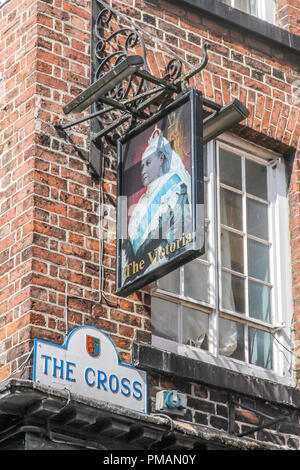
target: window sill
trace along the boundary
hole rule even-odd
[[[294,387],[266,379],[259,378],[239,372],[235,370],[230,370],[217,365],[159,349],[154,346],[133,342],[133,363],[135,367],[148,371],[178,377],[184,380],[200,383],[232,392],[240,393],[252,397],[257,398],[278,404],[298,407],[300,402],[300,390]]]
[[[249,364],[235,358],[227,357],[223,355],[216,356],[210,352],[206,350],[188,345],[182,344],[153,335],[152,336],[152,346],[160,350],[164,350],[193,360],[199,361],[205,364],[209,364],[234,373],[239,373],[245,376],[249,376],[258,379],[262,379],[271,382],[289,386],[292,386],[292,378],[290,373],[286,375],[282,376],[278,373],[276,373],[271,369],[267,369],[253,364]]]
[[[193,9],[202,13],[204,12],[221,20],[223,24],[226,23],[232,24],[246,33],[254,34],[260,36],[267,44],[272,43],[288,49],[299,54],[300,42],[300,37],[281,28],[237,9],[231,7],[218,1],[206,0],[180,0],[180,3],[184,4]]]

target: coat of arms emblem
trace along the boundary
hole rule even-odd
[[[92,357],[96,357],[97,356],[100,354],[100,339],[98,338],[87,335],[86,338],[86,347],[87,351]]]

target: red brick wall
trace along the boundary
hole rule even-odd
[[[36,85],[33,79],[35,71],[36,23],[36,14],[29,0],[18,6],[20,2],[14,1],[2,7],[0,11],[1,37],[0,41],[1,53],[1,114],[1,132],[0,143],[1,165],[1,190],[0,243],[1,277],[0,310],[1,314],[0,325],[1,352],[0,367],[0,380],[6,378],[10,374],[12,362],[16,368],[19,360],[30,350],[28,325],[30,321],[30,287],[22,285],[22,279],[31,269],[32,260],[26,254],[33,242],[34,184],[32,176],[35,164],[32,148],[34,143],[36,102]]]
[[[24,1],[12,0],[0,9],[1,38],[0,44],[3,55],[0,68],[3,75],[1,99],[1,228],[0,251],[1,255],[0,334],[1,343],[0,380],[5,379],[27,358],[32,346],[32,337],[39,336],[54,341],[62,341],[65,326],[67,294],[83,295],[88,298],[96,297],[97,281],[94,265],[97,261],[98,249],[96,232],[97,220],[89,220],[97,203],[97,190],[86,170],[85,164],[69,142],[59,139],[52,123],[61,113],[61,105],[89,83],[89,2],[37,1]],[[87,153],[86,132],[77,129],[70,135],[82,153]],[[83,259],[92,266],[83,273],[79,266]]]
[[[285,29],[286,29],[292,33],[298,35],[300,34],[300,4],[298,0],[277,0],[277,25]]]
[[[28,358],[34,336],[62,343],[67,332],[77,325],[92,324],[108,332],[118,348],[122,360],[130,361],[132,340],[150,342],[150,296],[146,289],[119,301],[119,306],[109,306],[103,297],[99,305],[100,256],[99,229],[99,183],[89,174],[85,160],[88,154],[88,124],[82,124],[66,131],[65,138],[55,130],[53,124],[63,118],[62,106],[89,84],[90,0],[24,0],[12,0],[0,9],[0,47],[4,55],[0,68],[3,78],[0,84],[1,111],[0,120],[1,185],[0,244],[0,380],[7,378]],[[228,26],[168,1],[125,0],[112,2],[115,7],[139,21],[139,25],[162,40],[192,64],[200,62],[203,41],[211,43],[208,66],[194,83],[209,98],[223,105],[237,97],[250,109],[250,116],[242,127],[243,135],[284,151],[299,144],[299,108],[293,100],[293,84],[299,77],[296,73],[296,56]],[[299,155],[296,156],[290,185],[291,241],[293,269],[294,325],[299,332],[300,292],[298,268],[300,261],[298,236],[299,216],[299,184],[298,175]],[[104,245],[104,289],[110,301],[117,302],[114,294],[115,240],[105,240]],[[116,158],[114,150],[105,148],[104,201],[114,204],[116,199]],[[22,377],[30,377],[30,370],[21,369]],[[155,44],[147,39],[150,49],[156,49]],[[300,343],[296,337],[296,351]]]

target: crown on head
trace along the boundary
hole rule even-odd
[[[161,130],[156,126],[150,137],[148,141],[148,145],[145,150],[141,158],[145,158],[150,155],[159,150],[163,141],[163,136]]]

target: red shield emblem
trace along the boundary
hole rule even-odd
[[[99,355],[100,353],[100,340],[97,338],[87,335],[86,338],[86,348],[88,353],[93,357],[95,357]]]

